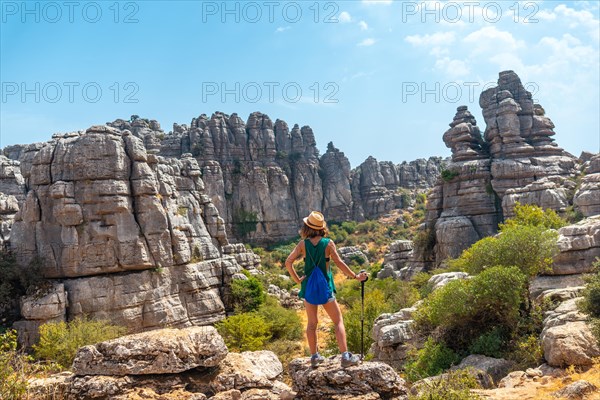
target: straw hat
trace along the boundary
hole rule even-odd
[[[317,211],[312,211],[308,217],[303,218],[304,223],[310,228],[311,228],[315,230],[321,230],[325,228],[326,227],[326,223],[323,214]]]

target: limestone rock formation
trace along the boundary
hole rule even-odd
[[[584,171],[584,175],[581,179],[581,183],[574,197],[574,204],[583,216],[587,217],[595,215],[600,215],[600,154],[596,154],[590,158]]]
[[[372,335],[374,342],[370,350],[374,355],[374,359],[384,362],[397,368],[401,368],[404,361],[415,337],[414,322],[412,316],[419,304],[417,303],[412,307],[404,309],[392,314],[383,314],[374,320]]]
[[[41,272],[45,278],[60,279],[68,294],[67,320],[82,315],[110,320],[134,331],[142,331],[166,326],[181,327],[214,323],[224,317],[228,301],[228,285],[233,275],[241,270],[238,260],[248,268],[258,265],[257,256],[243,246],[230,246],[226,233],[225,223],[207,194],[198,162],[188,154],[176,159],[149,154],[141,139],[129,132],[106,126],[95,126],[86,131],[54,136],[49,143],[26,146],[21,152],[21,172],[28,188],[11,229],[11,248],[23,265],[36,257],[42,259]],[[23,329],[20,333],[26,337],[34,326],[26,319],[18,325]]]
[[[336,221],[344,221],[352,219],[353,202],[350,184],[351,171],[350,164],[344,153],[339,150],[330,142],[328,144],[326,153],[320,158],[320,166],[323,177],[323,209],[327,218]]]
[[[309,359],[295,359],[289,365],[289,372],[293,382],[293,387],[297,391],[299,399],[354,399],[369,395],[371,399],[383,398],[390,399],[408,399],[405,383],[389,365],[378,362],[365,362],[359,365],[341,369],[339,356],[329,358],[317,368],[312,368]]]
[[[552,274],[561,275],[568,275],[588,273],[592,271],[592,266],[596,258],[600,257],[600,214],[592,217],[584,219],[577,223],[563,227],[558,230],[559,236],[558,244],[560,251],[554,259],[552,270]]]
[[[434,184],[441,168],[441,159],[433,157],[428,160],[421,159],[396,165],[390,162],[379,162],[370,158],[352,172],[347,157],[330,142],[325,153],[319,157],[314,133],[309,126],[300,127],[296,124],[290,129],[287,123],[281,120],[272,121],[267,114],[252,112],[245,123],[237,114],[217,112],[209,117],[203,114],[192,120],[191,124],[174,124],[172,132],[165,134],[156,121],[139,119],[129,122],[120,119],[108,124],[122,131],[130,131],[142,140],[149,151],[168,157],[179,157],[188,152],[199,161],[207,192],[224,220],[228,233],[243,241],[264,242],[276,242],[296,236],[300,219],[313,210],[321,210],[328,220],[339,221],[379,217],[395,208],[404,207],[399,189],[414,190],[426,190]]]
[[[74,365],[75,374],[69,372],[53,375],[47,378],[36,379],[29,381],[29,398],[33,400],[47,399],[51,396],[67,400],[108,399],[129,399],[133,398],[186,400],[215,399],[293,399],[295,394],[287,385],[278,380],[283,370],[282,365],[274,353],[267,351],[236,353],[228,353],[222,339],[213,327],[194,327],[183,329],[165,329],[122,337],[117,339],[82,348],[78,352]]]
[[[395,279],[409,279],[408,272],[406,265],[412,255],[413,247],[413,242],[408,240],[397,240],[390,244],[387,252],[384,256],[384,261],[381,269],[377,275],[377,279],[383,279],[388,277],[392,277]]]
[[[19,203],[24,202],[26,193],[25,182],[20,171],[20,162],[15,160],[11,160],[0,154],[0,248],[7,247],[10,240],[10,232],[16,215],[19,210]]]
[[[452,368],[456,370],[471,368],[480,370],[492,377],[494,386],[498,384],[509,372],[514,365],[510,361],[503,359],[499,359],[477,354],[471,354],[465,358],[455,367]]]
[[[554,125],[540,105],[533,103],[532,96],[523,86],[518,76],[512,71],[500,72],[497,86],[483,92],[479,100],[486,126],[483,138],[472,114],[463,106],[459,107],[449,129],[443,135],[444,143],[452,150],[452,160],[445,168],[440,179],[428,197],[425,229],[435,236],[434,246],[416,250],[412,259],[424,261],[427,268],[443,263],[447,258],[455,258],[465,249],[481,238],[495,234],[499,222],[513,215],[515,203],[534,204],[564,213],[578,201],[573,199],[577,186],[576,181],[578,160],[557,146],[553,139]],[[594,208],[595,180],[594,173],[596,166],[594,159],[589,162],[590,175],[578,190],[582,210],[590,213]],[[434,255],[428,259],[427,253]]]
[[[600,347],[586,322],[587,316],[579,312],[577,306],[577,302],[582,298],[576,297],[562,302],[553,310],[547,313],[544,320],[544,328],[541,335],[542,344],[546,361],[552,366],[559,367],[563,367],[571,365],[591,365],[594,357],[600,356]]]
[[[421,159],[408,163],[397,165],[387,161],[378,162],[374,157],[370,157],[351,173],[351,186],[353,202],[353,219],[360,220],[367,218],[375,218],[398,208],[406,208],[405,198],[400,190],[401,188],[420,189],[429,189],[440,174],[442,159],[438,157],[432,157],[427,160]]]
[[[214,327],[207,326],[180,329],[164,329],[130,335],[92,345],[82,347],[77,352],[73,365],[73,372],[78,376],[93,375],[109,375],[116,376],[135,375],[168,374],[178,373],[199,367],[213,367],[219,364],[227,354],[227,349],[223,340]]]

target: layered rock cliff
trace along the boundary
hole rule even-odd
[[[377,162],[372,156],[352,172],[347,157],[330,142],[325,153],[320,157],[316,144],[315,135],[310,127],[294,125],[291,130],[286,122],[278,119],[274,122],[265,114],[254,112],[245,123],[237,114],[228,115],[217,111],[209,118],[204,114],[192,120],[190,126],[174,124],[172,132],[165,134],[157,122],[138,119],[131,122],[118,120],[108,124],[120,130],[128,130],[143,140],[149,151],[165,156],[178,158],[189,152],[199,163],[207,192],[223,218],[228,232],[239,240],[259,242],[275,242],[291,238],[297,234],[299,220],[313,210],[321,210],[329,220],[338,221],[375,218],[403,206],[399,189],[428,189],[434,184],[441,168],[442,158],[421,159],[396,165],[390,162]]]
[[[21,309],[24,320],[16,324],[24,342],[31,340],[30,334],[40,324],[47,320],[71,319],[80,316],[109,319],[136,332],[166,326],[206,325],[224,318],[227,305],[228,283],[241,268],[237,260],[252,263],[255,258],[247,255],[244,246],[229,245],[223,220],[206,192],[198,162],[190,155],[184,155],[179,159],[168,159],[148,153],[142,141],[133,134],[106,126],[96,126],[85,131],[56,136],[48,143],[26,147],[21,155],[21,170],[27,189],[26,196],[14,218],[9,245],[23,266],[36,257],[41,260],[41,273],[54,284],[47,295],[24,300]]]
[[[459,107],[449,129],[443,135],[444,143],[452,150],[452,159],[428,198],[427,228],[435,235],[434,261],[438,264],[450,257],[458,257],[462,251],[479,239],[496,233],[498,223],[511,216],[516,203],[534,204],[563,213],[573,206],[579,164],[577,159],[557,146],[553,139],[554,125],[540,105],[533,103],[531,93],[525,90],[518,76],[512,71],[505,71],[500,73],[497,87],[488,89],[481,94],[480,101],[486,126],[483,136],[474,118],[464,105]],[[587,200],[594,188],[583,186],[580,190],[581,202],[586,204],[594,201]]]

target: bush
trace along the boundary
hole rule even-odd
[[[0,320],[6,319],[9,324],[18,317],[18,300],[22,295],[30,294],[43,287],[44,281],[40,271],[42,264],[42,260],[38,258],[33,259],[28,265],[24,266],[18,264],[16,258],[12,252],[4,250],[0,251],[0,275],[2,278],[0,281]]]
[[[55,362],[60,368],[69,368],[72,364],[78,349],[83,346],[97,343],[108,340],[113,339],[126,334],[126,328],[110,324],[108,321],[98,321],[81,318],[77,318],[67,323],[63,322],[52,322],[41,325],[39,329],[40,337],[38,344],[33,346],[34,354],[36,358]]]
[[[564,221],[552,210],[543,211],[540,207],[531,205],[521,205],[517,203],[515,210],[515,217],[500,225],[500,234],[495,237],[487,237],[479,241],[463,252],[459,258],[449,262],[451,268],[474,273],[478,273],[488,266],[518,266],[527,277],[532,277],[551,268],[553,256],[558,252],[557,238],[559,233],[550,229],[564,225]]]
[[[11,400],[16,400],[24,398],[27,390],[27,362],[24,355],[17,351],[17,337],[15,331],[11,330],[0,335],[0,399]]]
[[[466,370],[449,371],[445,376],[438,380],[425,383],[419,388],[419,394],[409,396],[409,400],[478,400],[482,398],[478,395],[471,393],[471,389],[481,388],[473,374]]]
[[[415,353],[410,356],[410,360],[405,366],[406,377],[412,382],[431,376],[437,375],[460,361],[460,357],[443,343],[436,342],[433,338],[428,338],[423,347]]]
[[[554,256],[558,250],[557,242],[558,232],[543,227],[530,225],[511,225],[503,225],[500,235],[493,237],[487,237],[477,242],[463,252],[459,258],[449,262],[449,267],[475,274],[491,266],[517,266],[527,277],[532,277],[550,268]]]
[[[483,334],[473,341],[468,350],[472,354],[481,354],[489,357],[500,358],[503,356],[503,350],[506,344],[505,335],[500,328],[495,328],[490,331]]]
[[[255,277],[243,270],[248,279],[246,280],[236,279],[231,282],[231,288],[232,302],[236,313],[250,312],[255,311],[265,302],[267,295],[261,282]]]
[[[302,343],[296,340],[279,339],[274,341],[267,343],[265,349],[274,352],[282,363],[284,367],[284,374],[287,370],[287,364],[295,358],[301,357],[303,353],[303,348]]]
[[[215,325],[219,333],[223,338],[229,350],[238,352],[247,351],[254,351],[263,349],[266,343],[271,337],[269,330],[269,325],[262,316],[254,312],[244,313],[231,316],[219,322]]]
[[[517,267],[493,267],[486,270],[471,279],[451,281],[446,285],[430,294],[416,312],[414,317],[420,329],[425,330],[437,329],[449,346],[458,351],[466,350],[479,337],[497,328],[504,332],[512,332],[518,324],[520,307],[525,300],[524,285],[527,280]]]
[[[269,296],[266,301],[259,309],[258,313],[268,324],[270,333],[273,340],[285,339],[290,341],[302,339],[303,333],[303,326],[299,316],[294,310],[283,308],[273,297]]]
[[[594,272],[586,278],[586,286],[582,294],[583,299],[579,304],[580,310],[590,316],[590,325],[595,336],[600,344],[600,259],[596,259],[594,266]]]
[[[518,369],[524,370],[528,368],[533,368],[539,366],[543,360],[543,351],[538,334],[532,334],[515,339],[515,341],[512,345],[512,350],[507,355],[508,359],[515,362]]]
[[[557,229],[567,224],[567,222],[558,215],[554,210],[550,209],[545,210],[536,205],[523,204],[523,205],[517,202],[514,209],[515,216],[509,219],[503,224],[500,225],[500,230],[517,225],[521,225],[541,227],[548,229]]]

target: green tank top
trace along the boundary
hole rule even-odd
[[[315,265],[320,268],[327,280],[333,294],[335,294],[336,290],[331,270],[327,268],[327,261],[325,255],[325,250],[331,240],[328,238],[321,238],[317,245],[313,245],[309,239],[304,240],[306,256],[305,258],[304,273],[305,277],[301,283],[301,288],[299,294],[298,293],[299,298],[304,298],[305,289],[308,278],[314,269]]]

